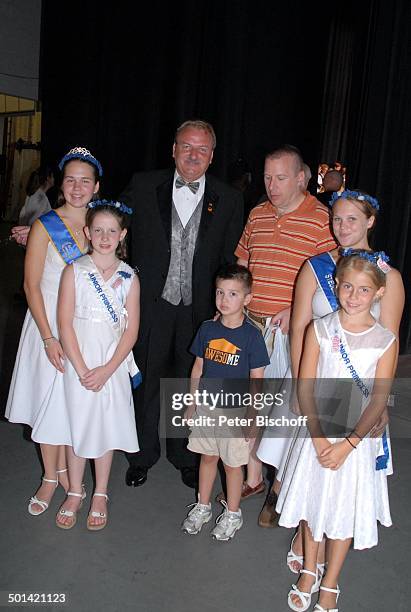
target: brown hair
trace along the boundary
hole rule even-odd
[[[127,229],[128,225],[128,219],[129,215],[122,213],[119,209],[114,206],[106,205],[100,205],[92,208],[88,208],[84,225],[90,229],[96,215],[100,213],[109,214],[116,218],[121,229]],[[120,259],[126,259],[127,255],[127,249],[126,240],[127,236],[125,236],[119,243],[116,250],[116,256]],[[89,240],[88,253],[92,253],[92,246]]]
[[[216,283],[219,279],[222,280],[236,280],[242,283],[247,290],[248,293],[251,292],[252,284],[253,280],[251,272],[244,266],[237,264],[226,264],[219,269],[216,276]]]
[[[304,170],[304,163],[301,152],[295,145],[285,144],[275,149],[266,155],[265,158],[266,160],[271,159],[278,159],[284,156],[289,156],[293,157],[295,164],[296,174]]]
[[[100,179],[97,167],[89,161],[79,158],[74,158],[67,160],[64,164],[62,169],[61,182],[64,180],[66,167],[70,162],[77,161],[88,165],[93,171],[94,180],[95,184],[100,181]],[[58,206],[62,206],[66,202],[62,191],[60,187],[60,191],[58,196],[57,201]],[[96,192],[93,196],[92,200],[99,199],[99,192]]]
[[[367,200],[360,200],[351,196],[345,196],[340,198],[349,201],[355,204],[361,211],[365,215],[367,219],[374,218],[374,222],[372,226],[367,230],[367,238],[371,235],[375,227],[378,213],[377,209],[372,206]],[[370,195],[365,192],[357,190],[360,195]],[[333,217],[333,206],[331,209],[331,221]]]

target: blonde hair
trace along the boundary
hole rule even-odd
[[[373,262],[363,256],[368,251],[362,251],[363,255],[359,253],[354,253],[350,255],[341,257],[337,264],[335,276],[337,280],[341,281],[345,271],[356,271],[368,274],[371,278],[374,285],[379,289],[386,286],[386,274]],[[372,254],[372,251],[368,252]]]

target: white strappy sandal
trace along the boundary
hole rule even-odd
[[[43,513],[47,510],[49,506],[49,502],[42,500],[38,499],[35,494],[30,500],[28,506],[28,510],[29,514],[33,516],[37,516]],[[54,480],[55,479],[49,479],[42,477],[42,482],[54,483],[56,489],[58,485],[58,479]],[[39,510],[34,510],[32,506],[36,504],[39,505],[41,509]]]
[[[296,571],[291,565],[294,561],[300,564],[302,569],[304,562],[304,557],[295,553],[293,549],[293,545],[296,537],[297,537],[298,532],[296,532],[293,537],[290,545],[290,549],[287,554],[287,565],[290,571],[295,574],[299,574],[300,570]],[[320,574],[324,576],[325,568],[325,563],[317,563],[317,567]]]
[[[107,514],[103,512],[90,511],[88,515],[87,522],[87,529],[91,531],[97,531],[101,530],[105,528],[107,524]],[[90,523],[90,518],[99,518],[104,519],[104,523],[96,524]],[[107,494],[99,493],[94,493],[93,497],[95,496],[100,497],[104,497],[108,503],[109,498]]]
[[[82,493],[67,492],[67,497],[71,496],[80,498],[80,503],[77,511],[72,511],[62,508],[61,507],[56,516],[55,522],[56,526],[64,530],[68,530],[74,527],[77,521],[77,512],[82,508],[83,501],[86,497],[86,493],[84,489],[84,485],[82,485]],[[72,521],[68,523],[61,523],[57,520],[59,515],[62,516],[72,518]]]
[[[319,612],[338,612],[338,608],[324,608],[318,603],[316,603],[313,609],[313,611],[317,610]],[[338,584],[336,589],[320,586],[319,588],[324,591],[329,592],[336,594],[336,604],[338,603],[338,599],[340,594],[340,590],[338,586]]]
[[[315,573],[305,569],[300,570],[300,574],[304,573],[313,576],[315,579],[314,583],[309,593],[301,591],[299,589],[294,583],[288,595],[288,604],[290,608],[296,612],[302,612],[306,611],[310,607],[312,595],[317,592],[318,592],[320,583],[322,578],[318,571]],[[298,606],[292,601],[291,596],[294,595],[298,597],[303,605],[302,606]]]
[[[295,574],[299,574],[300,570],[296,571],[292,566],[291,563],[296,562],[300,564],[301,568],[303,568],[303,562],[304,560],[302,555],[298,555],[294,552],[293,547],[294,542],[298,534],[297,530],[293,537],[290,545],[290,549],[287,554],[287,565],[291,572]]]

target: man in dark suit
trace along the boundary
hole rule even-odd
[[[241,234],[243,222],[243,201],[241,193],[206,173],[213,157],[216,140],[212,126],[204,121],[190,119],[177,128],[173,150],[175,169],[136,173],[120,198],[134,209],[131,224],[131,264],[138,268],[141,287],[141,324],[135,355],[143,376],[143,383],[134,396],[140,453],[126,455],[130,464],[126,476],[127,485],[139,486],[146,481],[148,469],[161,457],[158,431],[160,408],[160,378],[189,378],[193,359],[188,350],[196,329],[202,321],[211,317],[215,314],[214,291],[214,277],[219,267],[224,263],[235,261],[234,250]],[[168,438],[167,443],[167,457],[174,466],[181,471],[183,482],[188,486],[195,487],[198,479],[197,456],[186,449],[186,438]]]

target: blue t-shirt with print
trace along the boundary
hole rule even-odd
[[[191,353],[203,359],[203,367],[202,378],[238,379],[249,378],[250,370],[268,365],[270,361],[264,340],[260,330],[245,316],[242,325],[236,328],[229,328],[223,325],[219,319],[215,321],[211,320],[203,322],[196,335],[190,348]]]

